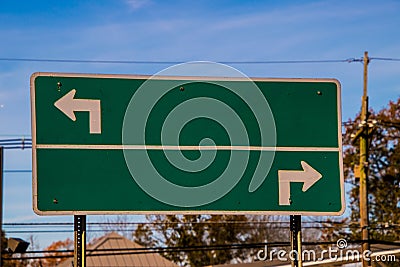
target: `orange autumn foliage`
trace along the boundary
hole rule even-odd
[[[54,242],[44,250],[46,251],[50,251],[45,253],[45,256],[49,256],[52,258],[46,258],[44,262],[43,261],[43,266],[48,267],[52,267],[57,265],[66,260],[68,258],[65,256],[72,257],[73,257],[73,252],[67,252],[64,250],[73,250],[74,246],[74,242],[71,239],[67,238],[66,240],[62,241],[58,241]]]

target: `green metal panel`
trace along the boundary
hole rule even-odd
[[[231,87],[244,88],[248,82],[237,79],[206,79],[171,77],[152,81],[152,86],[165,94],[152,106],[150,114],[144,114],[146,124],[144,129],[136,129],[134,125],[124,128],[132,119],[143,115],[130,113],[132,97],[143,92],[145,99],[151,99],[151,90],[139,92],[149,77],[141,76],[64,74],[60,73],[36,73],[31,77],[33,145],[33,171],[34,210],[39,214],[93,214],[116,213],[199,213],[253,213],[331,215],[341,214],[344,209],[340,122],[340,86],[336,80],[262,79],[253,79],[259,93],[246,92],[254,103],[267,103],[266,114],[270,111],[272,120],[267,126],[261,124],[255,110],[240,96],[240,91],[230,90]],[[244,166],[243,173],[232,172],[232,183],[222,196],[203,204],[192,204],[190,191],[174,197],[181,205],[161,200],[142,188],[139,180],[151,183],[151,175],[144,177],[132,177],[140,173],[145,173],[149,161],[156,172],[168,182],[186,188],[205,188],[226,172],[230,162],[233,158],[246,159],[238,164]],[[225,104],[224,111],[236,113],[232,118],[232,125],[236,120],[241,121],[248,138],[233,144],[236,133],[229,132],[231,121],[224,122],[205,116],[198,116],[180,127],[176,142],[187,150],[171,149],[166,152],[161,149],[125,149],[124,145],[139,146],[173,146],[173,143],[163,143],[162,132],[166,121],[179,110],[178,106],[194,99],[213,99],[207,108],[201,108],[193,101],[193,112],[207,114],[212,112],[213,104]],[[101,133],[95,134],[89,132],[90,117],[87,111],[75,111],[76,121],[70,119],[53,104],[68,93],[76,89],[75,99],[101,100]],[[282,205],[279,201],[280,188],[278,171],[286,170],[302,171],[302,160],[313,167],[323,177],[306,191],[302,191],[302,182],[290,182],[290,205]],[[169,159],[179,157],[181,153],[191,163],[203,157],[214,159],[207,166],[196,171],[189,171],[172,164]],[[265,159],[272,161],[260,184],[253,192],[249,187],[260,164]],[[216,149],[195,149],[206,138],[213,140]],[[229,145],[242,148],[229,150]],[[220,189],[209,187],[209,192]],[[141,138],[135,133],[143,133]],[[159,193],[164,188],[156,188]],[[247,147],[255,149],[248,152]],[[142,137],[144,142],[137,143]]]

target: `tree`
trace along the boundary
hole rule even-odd
[[[203,215],[166,215],[146,215],[149,224],[140,224],[134,234],[135,241],[147,247],[167,247],[172,249],[166,251],[162,254],[167,258],[181,265],[201,266],[228,263],[235,258],[242,257],[244,251],[239,248],[231,249],[230,245],[235,244],[243,244],[248,238],[244,232],[242,223],[247,222],[246,216],[240,215],[213,215],[209,216]]]
[[[368,162],[369,169],[368,184],[369,212],[371,231],[370,229],[371,238],[375,239],[391,241],[400,239],[399,223],[400,219],[400,150],[399,140],[400,136],[400,98],[396,101],[390,101],[388,106],[377,112],[370,110],[368,124],[369,128],[369,153]],[[346,180],[355,184],[350,192],[351,221],[359,221],[359,181],[355,176],[355,172],[359,159],[359,139],[354,140],[355,135],[364,122],[360,121],[360,114],[358,114],[354,120],[349,120],[345,125],[346,131],[343,138],[344,158],[344,169]],[[360,234],[359,229],[353,231],[353,237],[359,240]]]
[[[72,257],[74,252],[70,252],[66,253],[61,251],[64,250],[73,250],[74,246],[74,242],[71,239],[67,238],[66,240],[53,242],[50,246],[49,246],[44,250],[47,251],[44,256],[49,256],[51,257],[45,259],[43,263],[43,266],[49,266],[47,267],[55,266],[66,260],[68,256]]]
[[[16,267],[21,266],[21,260],[15,259],[13,259],[13,257],[11,253],[6,252],[6,249],[8,245],[8,240],[5,235],[5,232],[0,230],[1,238],[1,247],[3,251],[2,252],[0,266],[7,267]]]
[[[326,219],[321,225],[322,230],[321,231],[321,239],[324,241],[330,242],[334,242],[342,238],[347,238],[349,233],[344,230],[348,227],[349,222],[349,218],[343,218],[335,219],[331,217],[327,217]],[[322,245],[323,248],[326,249],[332,245]]]
[[[11,258],[11,255],[7,253],[4,253],[4,252],[7,247],[7,239],[5,236],[5,232],[0,230],[1,238],[1,247],[3,251],[2,254],[1,263],[0,261],[0,266],[9,267],[15,266],[14,262],[13,262],[10,260],[7,259]]]
[[[35,251],[40,250],[40,247],[36,236],[32,235],[30,235],[28,239],[29,245],[29,250],[31,251]],[[42,264],[41,259],[28,259],[27,262],[26,266],[33,267],[42,267]],[[37,254],[36,253],[32,254],[27,251],[27,253],[23,255],[28,257],[31,256],[37,256]]]
[[[129,219],[127,215],[118,215],[114,217],[104,217],[103,221],[105,222],[100,225],[101,228],[105,233],[110,232],[115,232],[123,236],[128,239],[131,239],[133,230],[130,226],[133,224],[129,223]],[[93,244],[96,240],[96,238],[92,238],[94,239],[89,242]]]
[[[138,243],[147,247],[165,247],[170,248],[161,253],[167,258],[178,264],[185,266],[202,266],[231,263],[244,262],[253,262],[259,249],[263,247],[262,243],[266,241],[271,242],[289,242],[289,226],[282,227],[279,216],[268,216],[220,215],[149,215],[145,217],[149,223],[143,224],[139,224],[134,234],[134,240]]]

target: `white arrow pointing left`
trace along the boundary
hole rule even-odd
[[[100,100],[90,99],[75,99],[74,97],[77,89],[72,89],[72,90],[55,102],[54,105],[69,118],[74,121],[76,121],[75,112],[80,111],[84,111],[89,112],[89,130],[90,134],[101,134],[101,109]]]
[[[320,179],[322,178],[322,175],[307,163],[305,161],[301,161],[301,165],[304,171],[286,170],[278,170],[279,188],[279,205],[290,205],[290,182],[304,182],[302,189],[303,192],[307,191],[311,187]]]

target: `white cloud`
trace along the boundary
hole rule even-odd
[[[148,5],[151,2],[148,0],[126,0],[126,4],[128,5],[132,12],[133,11],[134,11],[142,8]]]

